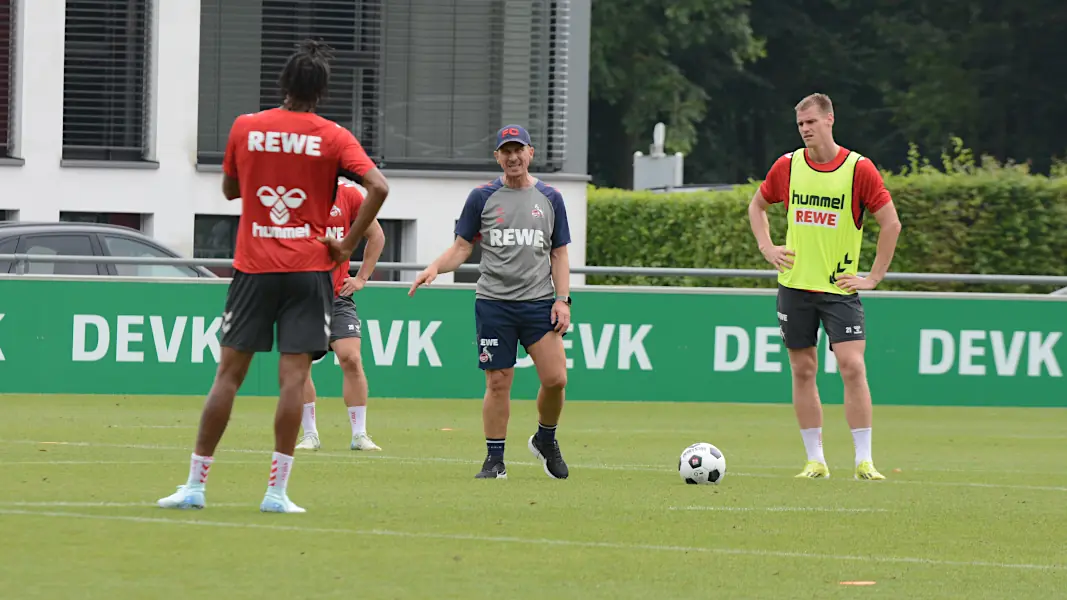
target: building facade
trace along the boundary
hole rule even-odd
[[[452,228],[470,189],[500,174],[492,156],[494,132],[505,122],[527,125],[536,148],[532,172],[564,193],[573,229],[572,265],[585,265],[589,2],[581,0],[0,0],[0,97],[0,219],[24,221],[89,220],[134,226],[188,257],[231,257],[240,203],[226,201],[220,191],[222,151],[234,117],[280,104],[277,80],[283,64],[302,38],[319,38],[333,48],[331,89],[319,112],[353,131],[390,180],[392,194],[379,215],[388,239],[382,261],[428,263],[453,242]],[[378,273],[382,279],[410,279],[414,274]]]

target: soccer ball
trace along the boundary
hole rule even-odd
[[[723,453],[711,443],[697,443],[687,447],[682,453],[679,459],[678,469],[680,477],[688,484],[717,484],[721,482],[726,473],[726,462]]]

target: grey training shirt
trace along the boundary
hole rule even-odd
[[[525,189],[513,189],[504,185],[502,176],[470,192],[456,226],[455,234],[472,243],[480,240],[482,253],[479,278],[476,287],[476,297],[495,300],[524,301],[552,298],[555,292],[551,276],[550,253],[552,249],[569,244],[571,240],[565,206],[561,193],[540,181]]]

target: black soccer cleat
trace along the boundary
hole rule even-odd
[[[542,462],[545,472],[551,477],[557,479],[567,479],[569,472],[567,465],[563,459],[557,441],[545,442],[539,439],[535,434],[529,438],[528,446],[531,452]]]
[[[506,479],[507,477],[505,465],[502,459],[492,457],[488,456],[483,464],[481,471],[474,477],[481,479]]]

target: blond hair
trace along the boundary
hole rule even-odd
[[[819,108],[823,112],[828,114],[833,112],[833,107],[831,99],[826,94],[820,93],[813,93],[804,98],[796,105],[795,109],[796,113],[814,106]]]

